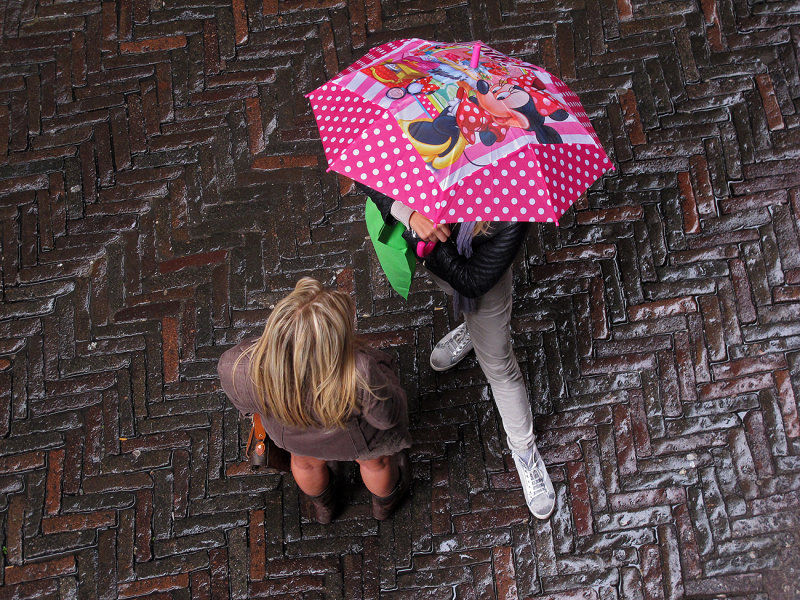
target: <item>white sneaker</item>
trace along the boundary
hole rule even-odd
[[[474,348],[465,322],[450,332],[437,343],[432,352],[430,358],[430,366],[436,371],[445,371],[453,367],[459,362]]]
[[[521,481],[524,495],[530,512],[539,519],[548,519],[555,508],[555,495],[553,486],[545,465],[534,442],[531,457],[527,462],[512,450],[512,456]]]

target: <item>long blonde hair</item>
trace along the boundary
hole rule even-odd
[[[473,229],[472,236],[474,237],[485,233],[488,231],[490,224],[488,221],[477,221]]]
[[[355,305],[351,297],[343,292],[325,290],[320,282],[310,277],[303,277],[296,285],[294,291],[277,303],[267,322],[263,333],[256,343],[241,355],[250,357],[249,374],[266,414],[285,424],[302,428],[316,427],[328,429],[342,427],[358,406],[358,389],[369,389],[368,384],[356,369],[355,354],[356,343],[354,327]]]

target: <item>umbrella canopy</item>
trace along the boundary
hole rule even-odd
[[[504,55],[479,42],[447,44],[409,38],[378,46],[330,81],[307,95],[318,124],[329,168],[405,203],[437,223],[484,220],[556,222],[596,179],[612,166],[578,98],[564,83],[541,68]]]

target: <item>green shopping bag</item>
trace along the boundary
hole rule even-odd
[[[416,266],[416,259],[414,253],[402,236],[405,227],[399,222],[393,225],[387,225],[384,221],[379,209],[371,199],[367,198],[365,209],[365,218],[367,229],[373,244],[377,257],[392,288],[407,300],[413,274]]]

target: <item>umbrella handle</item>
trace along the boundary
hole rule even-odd
[[[423,258],[427,257],[434,249],[437,242],[435,241],[431,241],[427,242],[419,241],[416,247],[416,253],[418,257]]]

